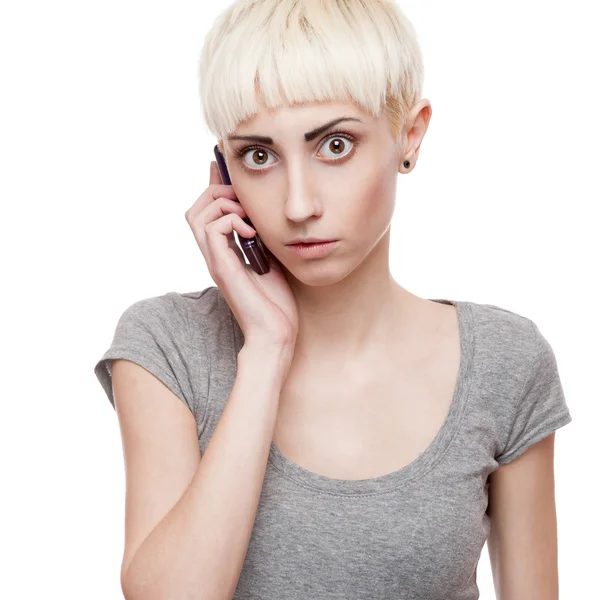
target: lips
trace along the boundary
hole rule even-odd
[[[332,242],[337,240],[330,239],[328,240],[318,240],[313,238],[309,238],[306,240],[297,240],[285,245],[303,245],[322,244]]]
[[[322,258],[334,252],[338,247],[341,241],[337,240],[309,243],[303,243],[287,244],[287,249],[298,257],[307,259],[312,258]]]
[[[318,242],[314,242],[306,243],[301,242],[293,244],[289,244],[291,245],[298,246],[310,246],[315,245],[328,243],[328,241],[322,241]]]

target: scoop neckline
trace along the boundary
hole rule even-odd
[[[460,359],[458,373],[452,400],[443,424],[427,447],[411,462],[397,470],[372,478],[351,480],[333,478],[305,469],[284,455],[272,439],[271,441],[268,462],[278,471],[286,477],[305,487],[338,495],[353,495],[385,492],[428,472],[443,455],[454,438],[460,424],[467,400],[470,380],[469,376],[473,361],[473,332],[470,302],[464,301],[441,299],[427,299],[436,302],[453,305],[457,310],[460,344]]]

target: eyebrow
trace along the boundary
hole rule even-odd
[[[304,134],[304,138],[306,142],[309,142],[335,125],[343,121],[355,121],[362,122],[360,119],[352,117],[342,117],[326,123]],[[251,141],[264,144],[273,145],[273,138],[267,136],[251,135],[232,135],[227,138],[229,140],[236,140]]]

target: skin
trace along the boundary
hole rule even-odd
[[[407,174],[415,168],[421,144],[431,117],[431,105],[425,98],[415,105],[406,122],[399,140],[394,139],[391,122],[383,111],[376,119],[352,104],[340,103],[302,104],[271,111],[262,104],[257,116],[237,127],[235,135],[266,135],[273,138],[273,145],[224,139],[225,157],[238,198],[263,241],[280,262],[298,303],[299,325],[294,356],[306,356],[309,348],[312,356],[336,357],[338,364],[352,361],[366,368],[380,357],[382,349],[410,344],[416,332],[411,324],[424,316],[438,320],[446,308],[414,295],[393,280],[389,267],[390,226],[395,205],[397,174]],[[296,257],[284,244],[299,235],[341,240],[337,251],[324,259],[308,260]],[[304,133],[343,115],[361,119],[362,123],[345,121],[309,142],[304,141]],[[257,144],[268,153],[257,157],[253,148],[241,158],[234,157],[234,150]],[[357,143],[338,137],[326,139],[338,127],[357,137]],[[335,141],[345,145],[336,155]],[[411,163],[408,169],[402,165],[406,159]],[[244,166],[256,170],[251,173]]]
[[[281,397],[280,409],[273,439],[288,458],[310,470],[335,478],[358,479],[378,476],[407,464],[428,444],[444,421],[458,369],[456,309],[414,295],[394,280],[389,269],[390,226],[395,204],[397,174],[406,175],[415,168],[431,115],[431,105],[425,98],[412,107],[397,141],[385,112],[375,119],[352,104],[325,103],[303,104],[269,111],[263,104],[255,117],[239,125],[234,134],[272,136],[273,144],[224,139],[225,158],[237,196],[265,244],[281,263],[298,303],[299,325],[293,363]],[[491,521],[488,548],[497,600],[558,600],[557,529],[554,484],[554,433],[490,475],[488,515]],[[341,239],[338,249],[323,260],[300,259],[284,247],[296,235]],[[403,438],[389,429],[389,419],[375,420],[364,427],[364,398],[368,396],[372,414],[405,416],[418,432],[411,442],[388,440]],[[305,143],[304,133],[342,115],[360,118],[364,123],[342,122],[336,126],[358,138],[354,154],[349,158],[354,142],[337,137],[327,140],[330,130]],[[253,149],[245,153],[245,166],[258,170],[252,175],[233,151],[255,144],[268,154],[256,155]],[[336,416],[337,438],[331,443],[331,415],[339,415],[343,409],[347,430],[340,430],[340,419]],[[364,456],[363,448],[374,446],[373,439],[384,441],[380,455]],[[353,452],[356,457],[351,472],[344,471]],[[367,429],[372,438],[356,440],[358,433]],[[331,142],[345,143],[338,155]],[[363,393],[377,384],[380,394]],[[373,397],[382,398],[374,410]],[[312,449],[307,446],[306,439],[314,440]],[[338,456],[331,448],[340,448]]]

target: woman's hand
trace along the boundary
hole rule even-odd
[[[281,346],[294,345],[298,329],[298,312],[295,298],[278,261],[271,253],[267,252],[270,269],[267,274],[257,274],[245,261],[241,250],[234,238],[233,230],[243,237],[255,237],[256,231],[242,220],[247,216],[237,198],[232,186],[223,184],[215,161],[210,163],[210,175],[209,186],[186,212],[185,217],[192,230],[212,278],[222,293],[235,316],[244,334],[245,343],[257,341],[263,344]]]

